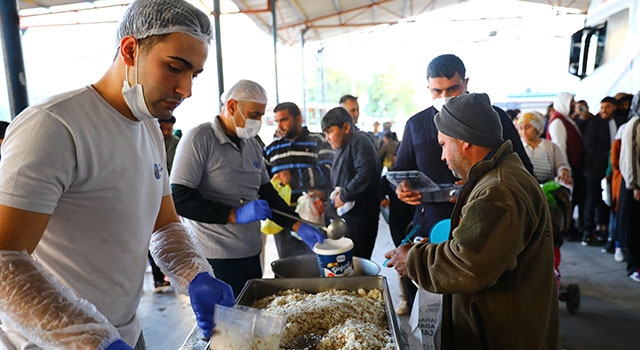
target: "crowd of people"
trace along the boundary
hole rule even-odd
[[[580,231],[582,245],[605,244],[602,251],[613,252],[616,260],[626,260],[628,276],[640,282],[638,232],[640,208],[640,105],[640,94],[603,97],[598,115],[590,114],[585,101],[574,102],[572,94],[559,94],[546,116],[536,112],[506,112],[492,105],[488,94],[469,92],[465,66],[460,58],[449,53],[430,61],[425,77],[434,104],[410,118],[400,141],[388,123],[374,125],[374,132],[360,131],[358,98],[347,93],[321,120],[322,133],[310,133],[295,102],[280,103],[273,109],[278,136],[266,144],[257,136],[268,104],[266,89],[252,80],[240,80],[222,95],[219,115],[177,137],[173,131],[174,111],[191,93],[193,79],[202,72],[212,38],[212,26],[206,14],[183,0],[135,0],[129,5],[119,26],[117,56],[97,83],[53,97],[22,112],[3,134],[0,167],[0,314],[2,326],[19,349],[34,343],[41,348],[146,349],[137,313],[147,261],[152,267],[155,292],[174,290],[188,295],[198,324],[206,338],[212,336],[215,305],[231,306],[249,279],[262,277],[263,221],[270,219],[281,228],[273,232],[279,258],[312,253],[315,245],[327,239],[326,233],[306,223],[296,207],[310,196],[324,222],[345,218],[355,257],[370,259],[376,240],[381,203],[389,207],[388,223],[396,248],[387,252],[387,267],[395,269],[402,280],[403,298],[397,313],[407,313],[418,287],[442,295],[442,348],[560,348],[557,283],[559,245],[544,185],[550,182],[566,189],[569,223],[577,206],[577,222],[562,226],[561,238]],[[430,202],[404,182],[394,188],[383,175],[383,168],[392,171],[418,170],[439,184],[457,184],[461,188],[454,201]],[[451,218],[449,237],[442,243],[429,243],[429,232],[436,223]],[[409,230],[425,239],[400,245]],[[603,200],[601,183],[609,195]]]
[[[602,96],[597,114],[592,114],[586,101],[580,100],[576,102],[572,94],[561,92],[550,106],[546,117],[537,112],[518,113],[513,120],[518,127],[522,140],[534,166],[534,174],[540,183],[556,181],[571,191],[571,203],[568,218],[569,223],[562,230],[560,239],[577,240],[584,246],[602,246],[601,252],[613,254],[616,261],[627,263],[627,275],[635,281],[640,282],[637,240],[631,233],[636,229],[634,216],[635,200],[630,200],[633,196],[635,177],[634,172],[638,162],[634,155],[636,142],[635,135],[630,130],[625,137],[624,131],[634,117],[639,115],[638,96],[622,92],[612,96]]]
[[[638,104],[639,96],[624,92],[620,92],[612,96],[602,96],[597,114],[592,114],[585,99],[576,101],[571,93],[560,93],[549,106],[545,115],[535,111],[522,113],[518,110],[508,110],[510,116],[517,127],[526,150],[533,164],[535,177],[541,184],[552,180],[561,184],[570,192],[571,203],[568,207],[567,225],[560,225],[559,245],[563,240],[578,241],[584,246],[602,246],[601,252],[612,254],[615,261],[626,262],[627,275],[636,282],[640,282],[638,243],[632,232],[637,228],[634,216],[638,197],[633,200],[638,162],[635,157],[636,137],[631,128],[625,135],[626,126],[640,114]]]

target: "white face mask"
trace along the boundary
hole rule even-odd
[[[126,103],[135,117],[140,121],[151,119],[155,118],[150,112],[145,102],[142,84],[137,83],[138,75],[138,60],[139,54],[136,54],[135,73],[135,83],[132,88],[128,82],[128,70],[125,65],[125,78],[122,89],[122,93]]]
[[[245,122],[245,127],[241,128],[236,125],[234,120],[232,116],[232,121],[235,127],[236,133],[239,138],[244,139],[248,139],[257,136],[261,128],[262,122],[258,120],[246,119],[244,115],[238,104],[237,106],[238,110]]]
[[[437,111],[441,111],[445,103],[453,97],[441,97],[433,100],[433,106]]]

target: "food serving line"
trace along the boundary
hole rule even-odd
[[[357,312],[368,304],[359,303],[358,296],[370,297],[369,292],[377,293],[377,303],[381,298],[385,318],[380,313],[378,319],[386,318],[386,325],[379,329],[386,335],[386,342],[380,349],[410,349],[406,333],[401,333],[386,277],[380,275],[380,266],[372,261],[352,256],[353,241],[343,236],[348,233],[346,223],[339,219],[327,227],[313,225],[325,231],[329,238],[325,242],[314,247],[314,255],[300,256],[276,260],[272,262],[271,266],[276,278],[249,280],[236,300],[237,317],[242,317],[242,313],[248,311],[253,319],[249,326],[251,335],[259,327],[257,322],[283,325],[275,331],[270,328],[270,333],[282,333],[286,330],[289,340],[281,342],[279,336],[276,341],[270,343],[269,348],[300,349],[314,349],[319,340],[331,331],[350,315],[342,313],[332,319],[328,328],[322,323],[322,328],[315,328],[319,334],[296,333],[293,337],[289,332],[290,328],[296,329],[300,326],[292,322],[285,324],[286,317],[297,318],[302,314],[305,324],[317,324],[322,322],[312,315],[319,310],[320,314],[332,313],[333,309],[352,308]],[[415,172],[391,172],[387,174],[390,182],[397,186],[401,182],[407,187],[420,191],[426,201],[447,201],[454,197],[459,187],[453,184],[448,185],[436,184],[421,173]],[[221,333],[228,340],[237,336],[225,333],[225,326],[219,327],[216,319],[218,337],[214,332],[214,340],[203,339],[199,328],[195,325],[181,347],[183,350],[216,348],[220,346]],[[313,307],[307,308],[307,304],[297,304],[299,298],[323,297],[329,295],[323,302],[324,308],[317,309]],[[336,294],[331,293],[353,294],[357,297],[346,304],[333,303],[333,298]],[[292,302],[296,311],[283,314],[280,307],[290,295],[294,296]],[[361,336],[357,325],[347,330],[346,337],[352,339],[356,333]],[[366,327],[379,322],[366,317],[362,320],[355,320]],[[261,305],[269,311],[275,310],[275,314],[256,309],[256,305]],[[246,340],[247,336],[238,334],[239,341]],[[279,306],[272,309],[271,300]],[[225,349],[238,347],[225,344]],[[379,304],[372,304],[379,307],[369,307],[380,311]],[[229,326],[229,329],[238,328],[236,324]],[[220,319],[223,324],[228,321]]]
[[[408,341],[400,329],[387,282],[386,277],[379,275],[380,269],[379,265],[370,260],[357,257],[353,257],[352,267],[354,272],[348,277],[321,277],[321,269],[316,255],[304,255],[275,260],[271,264],[271,268],[274,273],[275,278],[249,280],[236,300],[236,305],[251,306],[258,300],[289,290],[299,290],[309,293],[316,293],[334,290],[348,291],[350,292],[378,290],[382,295],[388,330],[393,342],[393,348],[398,350],[409,349]],[[211,340],[203,339],[201,330],[195,324],[181,346],[180,350],[202,350],[209,349],[211,345]],[[313,342],[302,341],[300,347],[294,347],[290,345],[286,349],[313,349]]]

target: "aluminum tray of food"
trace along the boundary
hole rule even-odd
[[[357,276],[347,278],[287,278],[265,279],[255,279],[249,280],[236,300],[237,304],[249,306],[261,299],[275,294],[279,292],[294,289],[298,289],[308,293],[315,293],[327,291],[334,289],[356,292],[360,289],[369,290],[376,289],[381,291],[384,301],[387,324],[396,350],[410,349],[405,335],[400,330],[385,276]],[[202,332],[195,325],[180,349],[185,350],[203,350],[208,349],[209,345],[208,341],[202,339]]]

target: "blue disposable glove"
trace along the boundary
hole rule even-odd
[[[316,243],[322,243],[326,237],[320,230],[307,224],[303,223],[299,227],[297,233],[308,246],[312,249]]]
[[[212,335],[214,324],[213,318],[214,314],[215,304],[231,307],[235,302],[232,288],[224,282],[213,277],[208,272],[200,272],[189,285],[188,289],[192,307],[195,315],[198,326],[203,330],[203,336],[209,339]]]
[[[254,200],[247,203],[241,207],[237,208],[235,215],[236,219],[236,223],[240,224],[244,224],[260,220],[264,220],[272,217],[272,215],[268,202],[264,200]]]
[[[119,339],[110,344],[105,350],[132,350],[134,349],[123,341],[124,340]]]

